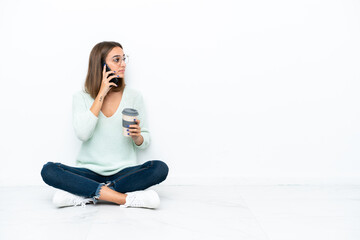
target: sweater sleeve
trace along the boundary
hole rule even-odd
[[[72,106],[73,110],[72,119],[74,130],[76,135],[81,141],[85,141],[89,140],[92,136],[94,132],[98,119],[90,110],[91,109],[86,106],[86,103],[83,95],[79,92],[73,95],[73,104]]]
[[[139,114],[138,118],[140,121],[141,135],[142,135],[144,140],[142,144],[140,146],[136,145],[133,141],[134,146],[138,149],[145,149],[149,146],[150,142],[150,133],[148,127],[146,112],[145,106],[143,98],[144,97],[140,94],[139,94],[136,99],[134,105],[135,105],[135,109],[138,110]]]

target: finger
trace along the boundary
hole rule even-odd
[[[133,129],[135,130],[129,130],[128,133],[130,135],[141,135],[141,131],[137,130]]]
[[[129,125],[129,128],[135,129],[133,128],[139,128],[139,125]]]
[[[141,128],[128,128],[127,131],[130,132],[141,132]]]
[[[130,126],[135,127],[140,125],[140,120],[134,119],[134,123],[136,123],[136,126],[135,124],[133,125],[129,125],[130,127],[132,127]]]
[[[111,70],[106,72],[106,77],[107,77],[111,74],[113,74],[117,72],[115,71]]]
[[[109,86],[110,87],[114,86],[117,87],[119,86],[117,85],[116,84],[111,82]]]
[[[141,129],[129,129],[129,132],[136,133],[142,132],[139,130]]]
[[[142,134],[138,133],[131,133],[128,135],[133,136],[140,136]]]
[[[118,78],[120,76],[118,75],[113,75],[107,78],[108,82],[109,81],[114,78]]]

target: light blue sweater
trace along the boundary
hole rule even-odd
[[[117,110],[111,117],[107,117],[100,111],[97,118],[90,110],[94,100],[89,94],[82,91],[78,92],[73,95],[73,126],[77,137],[82,141],[82,145],[76,161],[77,166],[89,169],[101,175],[106,176],[114,174],[127,167],[133,166],[137,165],[136,149],[143,149],[147,148],[150,142],[150,137],[147,125],[145,109],[143,98],[139,92],[126,86],[119,106]],[[125,108],[133,108],[139,111],[138,119],[140,120],[141,133],[144,139],[143,145],[137,146],[131,137],[126,137],[122,135],[122,110]]]

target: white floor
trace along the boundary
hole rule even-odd
[[[114,204],[108,203],[91,204],[84,207],[72,207],[57,209],[51,205],[51,199],[54,189],[45,186],[39,187],[0,187],[2,197],[0,201],[0,239],[151,239],[240,239],[259,240],[324,239],[328,240],[337,239],[360,239],[360,186],[224,186],[173,186],[159,185],[152,188],[158,191],[162,201],[160,209],[155,210],[132,208],[121,208]]]

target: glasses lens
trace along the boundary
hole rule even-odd
[[[126,55],[123,57],[123,61],[126,63],[130,62],[129,61],[129,57],[130,56]]]

